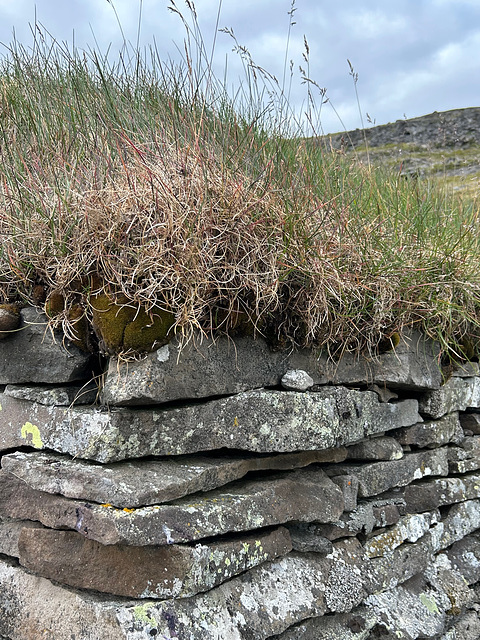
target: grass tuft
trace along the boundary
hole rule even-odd
[[[318,138],[308,137],[287,106],[284,87],[274,93],[275,79],[255,66],[247,50],[240,48],[247,78],[231,100],[223,83],[215,78],[198,30],[192,30],[195,55],[187,48],[183,65],[164,64],[153,47],[145,56],[122,53],[114,65],[97,52],[80,52],[52,40],[37,27],[37,39],[31,52],[14,42],[0,67],[0,297],[3,302],[37,303],[40,289],[52,323],[75,337],[75,322],[94,319],[100,299],[121,300],[131,317],[173,317],[170,332],[190,338],[195,331],[227,331],[238,326],[238,318],[279,345],[326,346],[330,349],[373,349],[408,326],[416,326],[447,346],[471,343],[477,356],[480,339],[480,251],[478,206],[473,201],[456,198],[419,180],[407,180],[397,172],[376,169],[344,154],[326,149]],[[310,102],[313,82],[307,82]]]

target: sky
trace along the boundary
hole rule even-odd
[[[311,90],[317,106],[321,105],[320,122],[315,121],[315,128],[330,133],[424,115],[432,112],[480,105],[480,0],[297,0],[292,5],[292,0],[196,0],[195,7],[203,39],[209,56],[215,41],[213,64],[217,76],[221,77],[228,68],[228,86],[238,86],[237,78],[242,76],[242,61],[231,35],[218,29],[232,28],[238,43],[248,51],[255,64],[273,74],[299,115],[308,111],[307,88]],[[0,0],[0,40],[4,56],[14,33],[16,41],[27,47],[31,46],[35,23],[40,24],[56,39],[90,51],[94,47],[115,56],[124,38],[134,46],[144,47],[154,43],[162,59],[178,59],[185,37],[185,31],[179,16],[168,9],[172,2],[165,0]],[[175,0],[176,6],[185,17],[189,14],[185,0]],[[314,83],[302,83],[300,65]],[[305,41],[308,47],[308,69],[305,57]],[[319,89],[327,89],[323,99]]]

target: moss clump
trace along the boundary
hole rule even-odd
[[[393,332],[393,333],[385,337],[379,342],[378,347],[378,351],[381,355],[381,353],[385,353],[389,351],[395,350],[399,344],[401,339],[399,332]]]
[[[65,308],[65,299],[62,293],[61,294],[59,290],[55,290],[50,293],[45,303],[45,312],[48,318],[52,319],[59,315]]]
[[[14,331],[19,327],[21,319],[19,308],[16,304],[2,304],[0,307],[0,340],[7,338]]]
[[[90,339],[90,328],[83,306],[79,304],[74,304],[68,311],[67,316],[71,329],[71,342],[78,348],[83,351],[92,351],[92,347]]]
[[[174,323],[174,314],[155,306],[149,313],[142,307],[136,307],[123,296],[118,296],[113,299],[104,293],[93,296],[90,301],[92,312],[92,324],[99,341],[100,350],[107,354],[116,354],[120,352],[149,352],[165,344],[169,341],[168,333]]]

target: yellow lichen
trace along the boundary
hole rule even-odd
[[[31,437],[30,441],[34,448],[40,449],[44,447],[41,437],[40,432],[38,427],[27,421],[21,428],[21,437],[26,440],[28,435],[32,436]]]

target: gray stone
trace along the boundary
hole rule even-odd
[[[422,414],[435,419],[452,412],[457,411],[464,411],[468,408],[480,408],[480,377],[464,378],[452,377],[439,389],[431,391],[427,391],[419,401],[419,409]]]
[[[370,632],[376,625],[378,621],[377,616],[371,611],[364,607],[359,607],[351,612],[313,618],[305,621],[289,629],[283,633],[275,637],[275,640],[366,640],[371,637]]]
[[[480,582],[480,532],[475,532],[467,536],[456,542],[448,549],[446,553],[452,565],[464,578],[469,585]]]
[[[6,518],[0,518],[0,554],[2,554],[19,558],[18,541],[21,532],[23,528],[35,527],[37,528],[41,526],[38,523],[16,519]]]
[[[70,498],[110,504],[122,508],[138,507],[168,502],[199,491],[208,491],[244,477],[248,472],[268,470],[289,470],[321,462],[343,461],[347,455],[344,447],[335,449],[260,456],[196,457],[176,457],[153,460],[136,460],[103,465],[74,459],[61,454],[38,452],[16,452],[2,457],[2,468],[28,484],[34,489],[50,493],[58,493]]]
[[[345,352],[339,362],[335,362],[324,356],[319,359],[319,369],[322,374],[320,384],[343,384],[356,385],[375,384],[396,389],[414,389],[419,390],[438,389],[442,382],[442,373],[438,364],[440,349],[439,344],[428,339],[416,331],[407,331],[402,335],[399,345],[394,349],[378,356],[369,358]]]
[[[205,398],[211,396],[231,394],[267,386],[278,386],[287,370],[302,369],[313,378],[312,384],[320,381],[318,370],[318,356],[310,350],[290,351],[271,351],[264,339],[245,336],[232,339],[225,336],[220,336],[213,341],[206,337],[200,337],[181,348],[179,339],[175,338],[169,343],[139,361],[125,363],[115,358],[110,359],[103,392],[103,402],[113,405],[155,404],[183,399]]]
[[[358,480],[354,475],[340,475],[338,476],[333,476],[332,480],[342,491],[344,502],[344,511],[353,511],[357,507],[358,485],[359,485]]]
[[[463,429],[469,431],[475,435],[480,435],[480,413],[461,413],[460,416],[460,422]]]
[[[330,540],[335,540],[347,536],[354,536],[360,533],[364,535],[370,534],[375,528],[388,526],[397,523],[403,513],[403,499],[395,498],[381,500],[377,499],[371,500],[364,500],[358,504],[356,508],[350,512],[342,514],[339,520],[326,524],[316,524],[316,533]]]
[[[62,386],[60,387],[41,386],[7,385],[4,391],[5,395],[19,399],[27,400],[45,405],[52,405],[63,406],[93,404],[96,400],[98,395],[98,388],[90,383],[85,385]]]
[[[177,338],[139,361],[126,363],[114,358],[110,360],[103,395],[104,402],[111,405],[118,405],[160,403],[179,399],[202,398],[214,395],[233,394],[260,387],[279,385],[282,377],[287,371],[297,369],[305,371],[313,380],[314,384],[365,384],[374,383],[402,388],[435,389],[441,385],[441,372],[437,364],[439,346],[415,332],[410,336],[406,335],[395,350],[372,359],[347,353],[336,363],[326,355],[319,356],[310,350],[296,351],[272,352],[262,338],[238,337],[234,341],[227,337],[219,337],[214,341],[207,338],[198,339],[181,348]]]
[[[394,438],[385,436],[383,437],[377,437],[369,439],[348,447],[347,452],[347,458],[354,460],[397,460],[403,458],[403,450],[399,443]]]
[[[288,531],[283,527],[268,533],[197,545],[192,547],[176,545],[157,547],[137,547],[117,545],[106,546],[85,538],[76,532],[45,529],[23,528],[19,540],[19,560],[22,565],[36,574],[76,588],[90,589],[111,594],[133,598],[167,599],[173,597],[186,597],[211,589],[234,576],[291,551],[292,547]]]
[[[319,531],[323,525],[319,525],[314,523],[303,523],[295,522],[287,524],[287,528],[290,533],[293,550],[301,552],[314,552],[322,555],[326,555],[332,552],[333,548],[332,542],[323,536]]]
[[[392,435],[401,445],[413,445],[417,447],[432,447],[441,446],[452,442],[457,444],[461,442],[464,436],[460,421],[458,412],[454,412],[446,415],[434,421],[428,421],[394,431]]]
[[[92,377],[91,368],[91,355],[81,351],[67,340],[61,333],[52,333],[47,327],[47,317],[35,308],[29,307],[21,310],[21,326],[12,336],[0,341],[0,384],[47,383],[64,383]]]
[[[480,469],[480,437],[478,436],[464,438],[460,447],[450,447],[448,454],[450,473],[464,473],[475,470]]]
[[[429,450],[407,454],[402,460],[385,461],[355,466],[342,464],[327,468],[327,473],[332,476],[341,475],[355,475],[359,482],[359,497],[367,497],[380,494],[392,488],[408,485],[414,480],[427,476],[448,476],[447,449],[439,448],[440,449]]]
[[[436,550],[441,550],[446,548],[480,528],[480,499],[474,499],[453,505],[449,510],[448,514],[442,522],[437,525],[438,533],[436,537]]]
[[[176,455],[227,448],[259,452],[285,452],[316,449],[325,449],[353,443],[373,434],[413,424],[421,420],[417,411],[417,400],[407,400],[394,404],[379,403],[374,392],[362,392],[340,388],[324,388],[317,393],[305,393],[258,390],[242,393],[226,398],[180,408],[158,409],[123,409],[99,410],[92,408],[75,407],[68,409],[40,405],[0,394],[0,450],[30,445],[38,449],[48,449],[102,462],[109,462],[150,455]]]
[[[459,477],[437,478],[411,484],[404,490],[404,497],[409,512],[420,512],[447,505],[477,498],[480,498],[480,474],[472,473]]]
[[[430,528],[434,524],[440,520],[440,512],[436,511],[404,516],[393,526],[383,533],[374,536],[370,538],[365,542],[364,547],[366,555],[370,558],[379,557],[389,554],[396,548],[406,541],[413,543],[420,539]]]
[[[247,481],[231,484],[223,490],[216,490],[190,498],[184,498],[166,505],[157,505],[133,509],[118,509],[106,504],[102,505],[77,501],[31,489],[28,485],[4,471],[0,471],[0,516],[5,517],[38,520],[47,527],[60,529],[67,528],[78,531],[88,538],[104,544],[123,544],[139,546],[181,543],[221,534],[251,530],[284,523],[292,520],[328,522],[337,519],[343,511],[343,497],[339,488],[320,470],[309,469],[281,475],[261,481]]]
[[[480,375],[480,367],[478,362],[466,362],[462,363],[458,363],[452,374],[455,377],[474,377]]]
[[[293,370],[288,370],[282,378],[281,383],[282,387],[288,390],[305,391],[310,388],[314,385],[314,381],[309,374],[302,370],[297,369]]]

